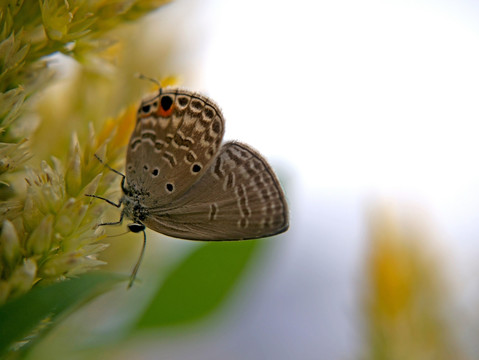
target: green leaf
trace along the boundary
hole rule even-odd
[[[209,243],[201,246],[196,249],[175,269],[166,278],[143,315],[137,324],[136,328],[141,329],[189,323],[205,317],[218,307],[231,291],[246,268],[253,255],[259,248],[260,241],[243,241],[241,242],[231,242]]]
[[[14,345],[35,333],[34,341],[38,339],[42,333],[54,326],[58,317],[86,302],[96,296],[107,291],[119,281],[126,280],[125,276],[98,272],[81,275],[76,278],[42,287],[37,287],[25,294],[8,302],[0,307],[0,357],[10,350]],[[44,323],[48,326],[40,326]]]

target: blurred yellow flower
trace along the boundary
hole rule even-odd
[[[368,340],[367,359],[386,359],[390,360],[411,359],[460,359],[445,312],[448,292],[442,270],[443,265],[434,250],[432,241],[423,229],[425,226],[418,219],[408,215],[402,218],[388,207],[373,212],[367,269],[368,288],[365,299],[366,309],[365,313],[368,330]]]

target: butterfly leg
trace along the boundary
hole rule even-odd
[[[113,168],[106,163],[96,154],[94,154],[95,158],[102,164],[110,170],[123,177],[123,178],[126,176],[117,170]]]
[[[118,204],[110,200],[96,195],[90,194],[85,194],[85,196],[86,196],[99,199],[105,201],[110,204],[118,208],[120,208],[120,207],[122,203],[121,199]],[[122,210],[119,221],[113,222],[101,223],[96,226],[115,225],[119,225],[121,224],[123,220],[124,213]]]
[[[128,194],[129,192],[127,188],[125,186],[125,181],[126,177],[124,174],[117,170],[113,168],[102,160],[97,154],[94,154],[95,158],[102,164],[110,170],[119,175],[122,177],[121,186],[122,189],[124,193]],[[105,200],[109,202],[109,201],[105,199],[102,200]]]
[[[121,206],[121,201],[118,203],[116,203],[110,200],[96,195],[90,194],[85,194],[85,196],[96,198],[101,200],[105,201],[111,205],[112,205],[118,208]]]
[[[118,221],[112,222],[101,223],[97,225],[98,227],[101,226],[118,225],[121,225],[123,220],[124,214],[125,213],[121,212],[120,219]]]

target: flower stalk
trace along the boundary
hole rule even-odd
[[[77,119],[64,128],[54,128],[48,143],[42,142],[42,146],[47,149],[46,153],[53,154],[56,145],[70,138],[70,147],[67,154],[34,160],[39,166],[29,160],[38,152],[32,147],[41,118],[35,109],[38,96],[54,78],[54,72],[46,56],[59,52],[76,60],[78,64],[99,64],[112,62],[107,56],[102,57],[116,41],[108,37],[111,31],[128,21],[135,20],[164,4],[166,0],[108,1],[68,0],[44,0],[28,2],[16,0],[2,1],[0,11],[0,304],[27,292],[35,285],[58,281],[97,268],[103,264],[97,257],[106,247],[101,241],[105,236],[102,229],[96,226],[106,207],[104,203],[90,200],[85,194],[108,194],[117,189],[118,179],[116,175],[104,170],[103,165],[95,159],[94,153],[110,164],[120,167],[126,142],[134,122],[135,111],[129,108],[121,115],[113,119]]]

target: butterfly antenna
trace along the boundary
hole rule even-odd
[[[144,229],[143,232],[143,239],[144,237],[142,249],[139,257],[130,277],[130,280],[127,289],[131,288],[132,285],[136,278],[137,273],[139,269],[140,265],[142,261],[146,246],[146,233]]]
[[[136,77],[142,80],[147,80],[152,82],[156,84],[160,89],[161,87],[161,83],[157,80],[153,78],[148,77],[142,74],[142,73],[138,73],[137,72]]]

